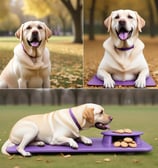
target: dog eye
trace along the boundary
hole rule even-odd
[[[39,29],[43,29],[42,28],[39,24],[37,28]]]
[[[27,26],[26,29],[29,30],[31,29],[31,26]]]
[[[119,19],[120,17],[121,16],[117,15],[116,14],[115,19]]]
[[[128,15],[129,20],[130,19],[132,19],[134,18],[130,15]]]
[[[102,115],[104,113],[102,109],[101,112],[98,114]]]

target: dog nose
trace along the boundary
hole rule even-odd
[[[38,34],[38,32],[37,31],[33,31],[32,34],[35,38]]]
[[[125,20],[120,20],[119,23],[120,26],[125,26],[126,22]]]
[[[109,120],[112,121],[113,119],[113,117],[111,116],[109,116]]]

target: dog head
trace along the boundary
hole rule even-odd
[[[47,27],[45,23],[38,21],[29,21],[21,25],[21,27],[16,31],[15,36],[21,40],[19,41],[22,41],[23,42],[25,46],[30,47],[37,48],[41,46],[45,43],[50,36],[51,38],[52,33],[50,29]]]
[[[85,118],[87,122],[93,126],[95,126],[97,128],[101,129],[105,129],[109,128],[108,125],[112,120],[112,117],[107,114],[104,112],[104,108],[102,106],[95,104],[86,104],[86,106],[83,114],[84,120]]]
[[[129,39],[137,34],[143,30],[141,29],[145,26],[145,22],[143,18],[135,11],[129,10],[115,10],[117,11],[113,11],[110,16],[106,19],[105,19],[104,23],[108,30],[108,32],[112,33],[115,37],[122,41],[125,41]]]

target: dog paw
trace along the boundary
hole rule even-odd
[[[45,146],[45,143],[42,141],[38,141],[30,143],[30,145],[37,146],[41,146],[41,147]]]
[[[23,155],[23,156],[28,157],[32,156],[30,152],[25,152]]]
[[[146,87],[146,79],[142,78],[138,78],[135,82],[135,86],[139,88],[143,88]]]
[[[41,147],[45,146],[45,143],[41,141],[39,141],[38,143],[37,141],[37,146],[41,146]]]
[[[25,157],[29,157],[32,156],[30,152],[22,151],[18,151],[21,155]]]
[[[71,148],[77,149],[78,147],[78,145],[73,139],[69,141],[69,144]]]
[[[115,84],[115,81],[111,78],[107,79],[104,79],[104,87],[107,88],[114,88]]]
[[[81,140],[84,144],[88,145],[92,145],[92,140],[89,138],[83,136],[79,138],[81,139]]]
[[[24,149],[17,147],[17,150],[22,156],[27,157],[31,156],[31,153],[30,152],[26,152]]]

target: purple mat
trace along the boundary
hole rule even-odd
[[[93,78],[91,79],[90,80],[87,84],[89,86],[103,86],[103,81],[97,78],[96,74],[95,76],[91,77]],[[115,85],[118,86],[135,86],[135,80],[121,81],[115,80]],[[155,81],[154,80],[150,75],[146,80],[146,86],[149,87],[155,87],[156,85]]]
[[[101,153],[124,152],[148,152],[152,150],[152,146],[140,139],[140,135],[144,134],[142,132],[138,132],[136,131],[131,134],[120,134],[112,133],[112,131],[102,132],[103,136],[103,138],[91,138],[93,143],[92,145],[88,146],[81,143],[77,143],[79,144],[79,148],[77,149],[73,149],[68,146],[55,146],[45,145],[44,147],[32,146],[28,146],[24,149],[29,152],[38,154],[41,153]],[[125,137],[123,136],[133,137],[137,143],[137,147],[136,148],[132,148],[128,147],[129,148],[114,147],[112,143],[112,138],[115,137]],[[16,150],[16,146],[12,146],[14,147],[8,147],[7,150],[10,154],[14,154],[18,153]]]

